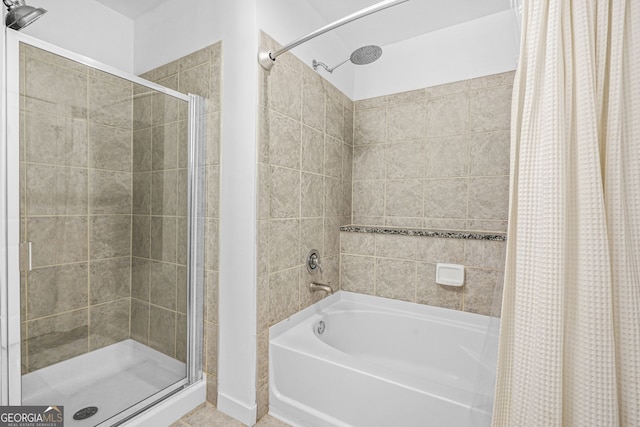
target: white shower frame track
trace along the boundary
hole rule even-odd
[[[5,52],[2,84],[1,115],[0,184],[0,215],[3,219],[0,234],[0,281],[0,405],[21,405],[21,394],[20,265],[19,250],[20,240],[19,181],[19,113],[20,96],[19,83],[19,47],[21,42],[138,84],[189,103],[189,117],[198,117],[189,123],[188,224],[188,238],[187,247],[189,263],[188,268],[189,279],[188,314],[188,328],[187,370],[185,379],[147,398],[100,425],[119,425],[156,403],[169,398],[184,389],[194,399],[203,399],[207,384],[202,369],[203,299],[204,250],[202,240],[194,237],[203,235],[204,220],[202,211],[192,212],[191,201],[202,200],[204,187],[203,175],[198,169],[204,167],[204,120],[206,116],[206,100],[196,95],[187,95],[154,83],[49,43],[13,30],[4,29]],[[140,418],[155,419],[143,414]],[[194,392],[197,385],[201,390]]]

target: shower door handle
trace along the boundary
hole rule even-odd
[[[32,242],[30,241],[20,243],[20,270],[23,272],[30,272],[32,269]]]

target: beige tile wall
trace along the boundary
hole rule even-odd
[[[489,231],[505,231],[508,209],[509,138],[510,112],[513,72],[500,74],[355,102],[353,187],[353,223],[363,225],[380,225],[417,228]]]
[[[132,83],[29,46],[21,45],[21,89],[21,240],[33,242],[33,270],[22,278],[22,371],[26,373],[122,340],[129,337],[132,182]]]
[[[174,121],[156,113],[155,104],[161,98],[136,98],[134,107],[148,113],[135,116],[136,122],[148,125],[135,128],[134,143],[152,147],[138,160],[146,166],[136,171],[137,161],[134,157],[134,192],[136,188],[135,177],[138,173],[141,191],[151,196],[140,198],[145,201],[141,215],[134,215],[134,236],[136,232],[136,217],[142,224],[140,242],[146,242],[140,250],[151,257],[138,257],[134,243],[134,261],[141,264],[133,266],[133,304],[140,308],[139,316],[132,316],[132,335],[141,340],[148,339],[150,344],[167,343],[169,352],[174,345],[177,357],[184,360],[186,340],[186,272],[185,267],[186,241],[175,238],[172,227],[184,228],[186,221],[186,191],[179,190],[186,187],[187,144],[175,144],[177,135],[187,138],[186,111],[175,110],[164,102],[164,111],[173,114]],[[146,73],[142,77],[186,94],[191,93],[206,97],[208,102],[206,164],[205,296],[204,359],[207,378],[207,399],[215,404],[217,396],[218,284],[218,254],[220,135],[220,108],[222,41]],[[175,141],[168,144],[153,145],[157,138],[161,141]],[[140,334],[134,335],[136,326],[140,326]],[[168,335],[175,330],[175,340]],[[148,114],[150,101],[153,114]],[[150,237],[143,236],[148,228]],[[149,336],[144,334],[149,324]],[[169,330],[166,338],[161,332]],[[143,276],[138,283],[137,273]]]
[[[309,282],[313,280],[331,283],[335,290],[339,287],[339,225],[350,223],[353,117],[353,102],[290,53],[278,58],[277,64],[270,72],[260,71],[261,91],[259,101],[258,219],[258,418],[266,413],[268,402],[268,328],[312,303],[321,296],[311,294],[308,289]],[[324,270],[322,274],[310,275],[303,264],[309,249],[319,249]],[[273,50],[278,45],[271,39],[262,33],[262,45]]]
[[[504,265],[505,242],[501,241],[471,240],[347,232],[341,232],[341,289],[348,291],[489,315],[499,316]],[[439,285],[435,283],[436,263],[446,263],[461,264],[465,266],[465,285],[460,288]]]
[[[131,262],[132,276],[132,313],[131,336],[138,341],[182,361],[186,361],[186,245],[186,204],[179,204],[179,194],[187,193],[186,170],[186,160],[179,155],[186,151],[188,146],[187,123],[188,102],[153,91],[137,84],[134,88],[133,121],[133,144],[134,148],[133,171],[132,258]]]
[[[403,93],[355,102],[353,186],[353,224],[395,227],[500,232],[506,231],[508,209],[510,112],[513,72],[509,72]],[[341,232],[341,289],[356,292],[485,314],[499,315],[505,243],[495,241],[463,240]],[[464,288],[445,287],[435,283],[435,263],[465,264],[466,279]]]

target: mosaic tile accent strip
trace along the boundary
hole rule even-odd
[[[358,226],[349,225],[340,227],[340,231],[346,232],[363,233],[399,235],[457,239],[476,240],[501,241],[506,241],[506,235],[502,234],[493,234],[473,232],[448,231],[440,230],[412,229],[389,228]]]

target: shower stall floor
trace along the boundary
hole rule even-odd
[[[55,405],[64,406],[64,425],[83,427],[96,425],[110,418],[137,403],[185,378],[187,369],[185,364],[135,341],[129,339],[27,374],[22,377],[22,405]],[[82,421],[73,420],[73,416],[78,410],[92,406],[98,407],[98,413]]]

